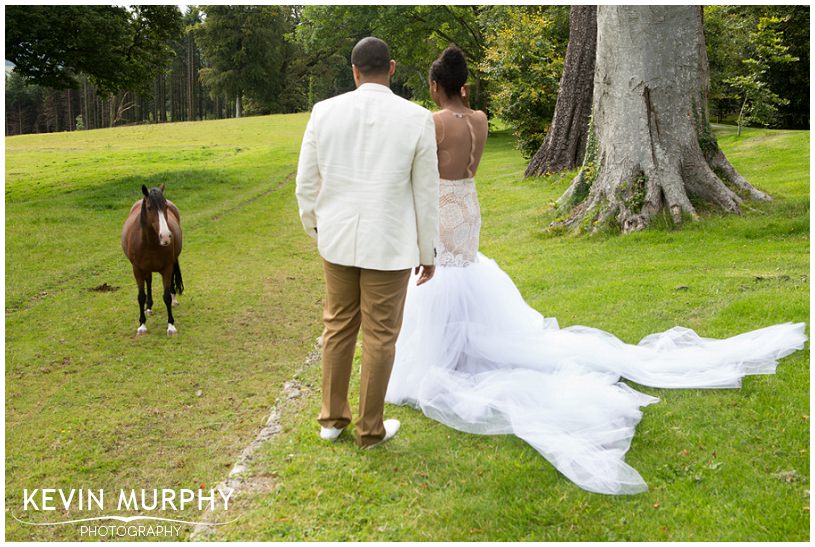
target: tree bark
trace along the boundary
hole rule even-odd
[[[74,129],[74,125],[75,121],[73,118],[72,97],[72,93],[70,88],[65,90],[66,99],[66,130],[70,131]]]
[[[525,177],[545,174],[579,166],[585,151],[588,124],[592,106],[597,34],[597,7],[589,5],[574,5],[570,9],[569,41],[553,119],[540,148],[533,157],[525,172]]]
[[[80,112],[82,116],[83,122],[83,129],[91,129],[91,122],[89,119],[87,107],[87,93],[88,95],[86,78],[83,74],[82,78],[82,82],[80,102]]]
[[[738,213],[744,197],[766,200],[770,197],[751,186],[732,166],[721,151],[709,125],[707,103],[709,79],[702,24],[702,8],[698,6],[598,6],[597,56],[594,83],[592,118],[583,166],[570,187],[558,201],[559,206],[570,210],[569,219],[554,224],[592,232],[614,225],[626,232],[643,229],[665,209],[675,225],[681,224],[685,215],[697,221],[697,211],[691,200],[709,204],[726,212]]]
[[[159,80],[159,94],[158,98],[159,120],[161,122],[167,122],[166,99],[166,75],[161,73]]]
[[[187,65],[188,69],[185,81],[188,91],[187,90],[188,104],[188,120],[195,120],[195,111],[194,107],[195,103],[195,93],[194,80],[195,66],[194,45],[192,32],[188,32],[187,37]]]
[[[174,122],[178,121],[177,108],[177,102],[176,98],[177,94],[176,78],[174,72],[171,71],[169,74],[169,84],[170,116],[170,121]]]
[[[92,96],[93,106],[94,128],[103,128],[101,117],[101,101],[96,93],[94,88]]]

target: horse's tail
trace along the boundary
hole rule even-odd
[[[172,286],[175,293],[179,295],[183,293],[184,288],[182,276],[179,264],[177,260],[174,264],[172,276]]]

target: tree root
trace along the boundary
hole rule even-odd
[[[746,180],[732,165],[720,148],[716,147],[715,152],[706,160],[712,170],[721,172],[726,180],[724,182],[732,185],[752,199],[762,201],[772,201],[771,196],[757,189]]]

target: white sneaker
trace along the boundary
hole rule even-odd
[[[400,424],[399,420],[395,419],[389,419],[384,421],[384,427],[386,431],[385,437],[378,442],[371,445],[366,446],[365,449],[370,449],[379,446],[393,438],[396,435],[400,428]]]
[[[339,428],[330,427],[332,428],[321,427],[320,433],[320,437],[325,440],[335,442],[344,430],[345,428]]]

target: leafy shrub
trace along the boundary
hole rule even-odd
[[[553,116],[563,64],[563,52],[552,30],[555,24],[554,17],[542,10],[511,10],[487,40],[487,44],[481,68],[490,84],[492,112],[507,123],[517,140],[517,146],[527,159],[534,154],[543,142],[545,131]]]

